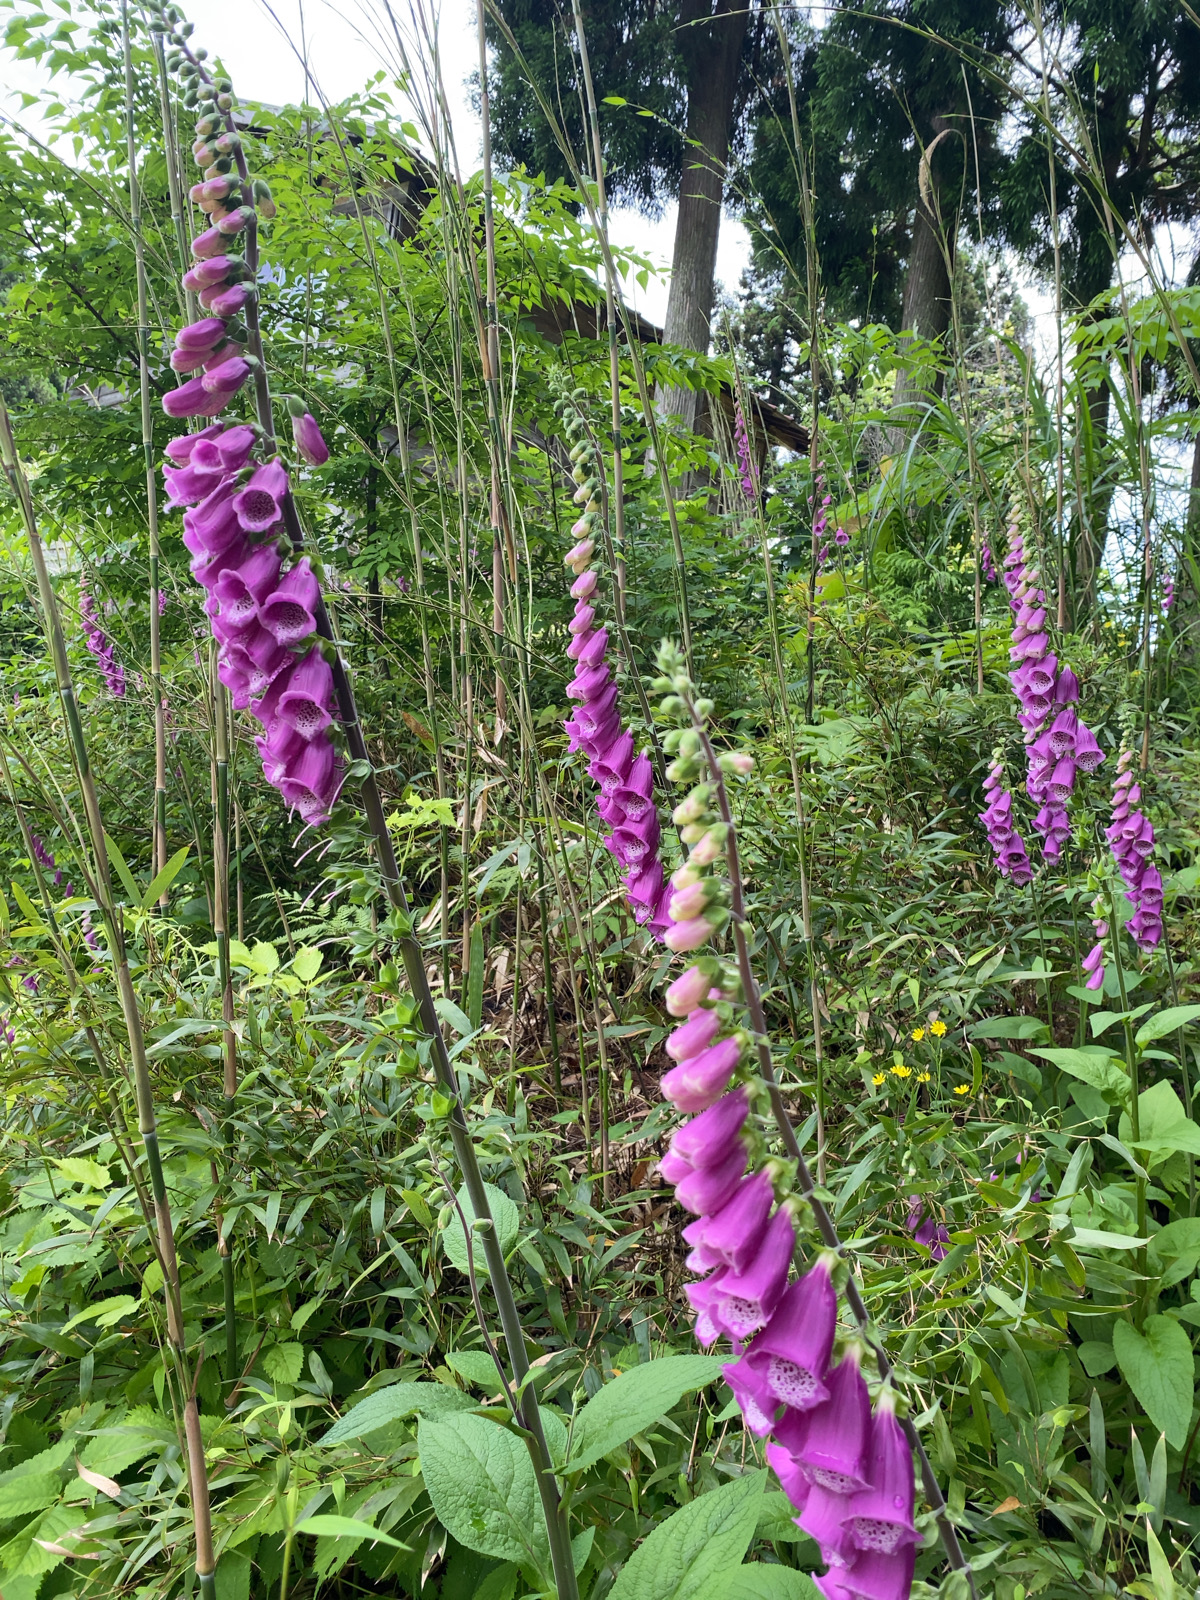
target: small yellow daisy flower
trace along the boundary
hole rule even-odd
[[[918,1083],[926,1083],[930,1081],[930,1073],[928,1071],[918,1074]]]
[[[885,1083],[885,1074],[881,1072],[874,1075],[872,1081],[875,1086],[879,1086]]]
[[[939,1019],[931,1023],[930,1027],[930,1031],[933,1036],[939,1038],[943,1037],[946,1033],[946,1024]]]
[[[967,1095],[970,1091],[970,1087],[967,1085],[960,1085],[955,1087],[954,1092],[958,1095]]]
[[[912,1030],[911,1037],[914,1042],[919,1042],[925,1038],[925,1030],[922,1026]]]
[[[911,1070],[908,1066],[898,1065],[890,1069],[891,1073],[899,1078],[904,1079],[911,1075]]]

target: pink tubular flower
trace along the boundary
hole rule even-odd
[[[316,610],[319,603],[319,587],[307,558],[303,558],[283,579],[274,591],[261,601],[258,610],[262,624],[282,646],[294,646],[313,634],[316,628]]]
[[[784,1422],[795,1419],[790,1429],[781,1425],[777,1434],[813,1485],[844,1496],[869,1487],[868,1445],[871,1438],[871,1412],[869,1394],[861,1373],[858,1346],[851,1346],[839,1365],[825,1375],[826,1398],[805,1412],[788,1411]]]
[[[263,533],[273,527],[282,517],[282,503],[288,492],[289,482],[285,468],[277,459],[256,469],[249,481],[234,498],[234,510],[242,527],[249,533]]]
[[[693,965],[672,982],[666,993],[666,1008],[670,1015],[677,1018],[687,1017],[707,995],[711,980],[699,966]]]
[[[305,412],[302,416],[292,418],[293,436],[297,451],[305,462],[313,466],[323,465],[329,458],[329,451],[315,418],[309,413]]]
[[[1105,832],[1124,884],[1126,895],[1136,910],[1128,925],[1129,932],[1140,947],[1147,950],[1155,948],[1162,939],[1163,893],[1161,875],[1151,860],[1155,847],[1154,828],[1139,807],[1141,790],[1132,773],[1132,751],[1122,750],[1112,793],[1112,822]]]
[[[196,416],[211,416],[224,407],[227,395],[220,393],[215,395],[204,387],[204,381],[199,378],[194,378],[177,388],[165,392],[162,398],[162,408],[167,415],[173,418]]]
[[[762,1237],[758,1250],[744,1271],[737,1274],[729,1273],[722,1279],[720,1296],[714,1312],[714,1320],[731,1339],[743,1341],[766,1326],[784,1292],[795,1245],[795,1228],[790,1210],[785,1204],[775,1212]],[[773,1366],[766,1376],[771,1387],[776,1394],[784,1381],[775,1382],[775,1371]]]
[[[279,697],[277,716],[309,742],[331,725],[334,699],[334,689],[331,669],[318,648],[314,647],[293,671],[287,687]]]
[[[704,1111],[723,1094],[740,1060],[741,1050],[738,1041],[733,1037],[724,1039],[667,1072],[660,1083],[661,1094],[683,1112],[692,1113]]]
[[[867,1467],[869,1487],[849,1498],[845,1527],[849,1538],[857,1549],[892,1556],[902,1545],[918,1543],[920,1537],[913,1523],[914,1499],[914,1480],[911,1450],[896,1420],[894,1395],[886,1388],[879,1399],[873,1420]]]

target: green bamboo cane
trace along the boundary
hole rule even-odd
[[[130,1053],[141,1138],[150,1175],[159,1254],[163,1264],[169,1342],[183,1406],[196,1555],[196,1574],[202,1600],[216,1600],[215,1571],[208,1486],[197,1401],[187,1370],[187,1353],[175,1236],[162,1165],[152,1087],[140,1012],[129,968],[122,917],[116,907],[109,868],[107,841],[72,677],[57,603],[50,580],[27,479],[20,465],[6,406],[0,397],[0,461],[20,510],[35,573],[42,613],[80,787],[93,855],[93,884],[106,929]]]

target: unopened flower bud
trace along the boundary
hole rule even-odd
[[[690,845],[698,844],[707,832],[707,823],[701,819],[682,826],[680,830],[680,837],[683,843]]]
[[[274,201],[269,185],[263,179],[254,179],[252,191],[254,201],[263,216],[269,219],[274,217],[277,213],[277,207]]]
[[[671,983],[666,993],[665,1002],[668,1013],[675,1018],[686,1018],[707,997],[711,979],[699,965],[693,965]]]
[[[754,769],[754,760],[749,754],[742,752],[724,752],[718,758],[718,764],[723,772],[746,776]]]
[[[714,931],[712,923],[703,916],[698,916],[686,921],[673,924],[663,936],[663,942],[670,949],[676,952],[687,952],[697,949],[711,937]]]
[[[685,922],[700,915],[705,909],[710,898],[710,889],[711,879],[701,879],[673,895],[668,906],[668,913],[673,922]]]
[[[724,823],[714,823],[708,827],[703,836],[695,845],[689,859],[698,865],[710,865],[724,855],[728,829]]]
[[[241,232],[255,217],[254,208],[241,205],[216,222],[216,228],[221,235],[230,236]]]
[[[681,826],[688,823],[703,820],[708,814],[711,789],[708,784],[701,784],[691,791],[673,810],[673,819],[676,824]]]
[[[573,547],[564,558],[564,564],[570,567],[578,574],[588,565],[594,552],[594,541],[586,537]]]

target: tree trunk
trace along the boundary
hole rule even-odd
[[[956,231],[956,216],[946,216],[938,202],[939,188],[934,165],[936,139],[920,159],[928,165],[928,189],[919,183],[902,305],[901,333],[911,337],[901,345],[917,340],[927,343],[943,338],[951,324],[951,277]],[[898,367],[893,400],[893,427],[889,430],[891,451],[897,454],[904,450],[910,433],[919,420],[921,407],[942,392],[943,370],[915,351],[910,361]]]
[[[711,15],[706,0],[686,0],[681,9],[681,48],[687,63],[689,84],[687,138],[679,199],[665,331],[666,342],[703,355],[709,348],[715,272],[725,175],[742,48],[750,14],[744,0],[719,0]],[[664,412],[679,414],[689,427],[696,423],[698,394],[694,391],[672,390],[660,397]]]

